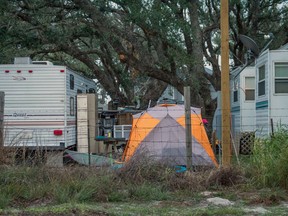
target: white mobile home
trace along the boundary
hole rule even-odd
[[[184,100],[184,96],[174,87],[170,85],[168,85],[166,89],[164,91],[160,98],[158,99],[158,103],[161,103],[163,101],[168,101],[172,102],[174,101],[176,103],[185,101]]]
[[[172,102],[173,101],[175,101],[177,103],[184,103],[184,96],[174,87],[170,85],[168,85],[166,89],[164,91],[160,98],[158,99],[158,103],[162,101],[168,100]],[[208,83],[209,87],[212,100],[213,98],[214,100],[217,96],[217,93],[214,88],[211,84],[212,83]],[[204,68],[206,73],[211,75],[213,72],[212,70],[206,67]]]
[[[230,91],[231,113],[231,133],[235,146],[238,151],[240,147],[240,142],[242,137],[251,132],[255,132],[255,115],[256,117],[255,108],[255,67],[250,66],[243,69],[244,68],[239,67],[231,71],[230,80]],[[218,92],[217,101],[217,108],[215,111],[213,119],[213,131],[215,131],[217,139],[221,139],[221,132],[222,128],[221,117],[221,92]]]
[[[96,86],[94,81],[83,76],[71,70],[65,66],[58,66],[54,65],[50,62],[32,62],[30,58],[15,58],[14,64],[0,65],[0,91],[5,92],[4,123],[4,146],[26,146],[31,148],[41,146],[47,148],[57,149],[66,148],[76,144],[76,99],[77,93],[95,93]]]
[[[234,118],[234,123],[233,127],[234,137],[240,139],[242,133],[249,132],[255,132],[255,115],[256,117],[255,108],[255,66],[248,66],[243,71],[241,67],[237,68],[231,72],[230,84],[231,94],[231,114]]]
[[[257,59],[256,64],[256,102],[255,106],[256,110],[256,136],[261,137],[270,136],[274,129],[275,132],[279,125],[288,125],[288,53],[287,46],[285,46],[277,50],[267,50]]]

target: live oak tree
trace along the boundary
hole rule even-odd
[[[7,51],[7,55],[0,53],[6,60],[16,53],[21,54],[25,53],[40,58],[49,58],[56,61],[68,63],[72,67],[85,73],[98,80],[111,97],[113,99],[119,99],[121,105],[134,103],[136,98],[140,98],[141,108],[145,108],[150,100],[154,104],[169,83],[183,93],[183,87],[187,85],[191,86],[191,100],[194,105],[202,107],[206,115],[212,116],[215,108],[215,101],[210,98],[210,85],[216,90],[221,90],[220,82],[221,76],[219,61],[220,33],[219,28],[220,6],[218,1],[208,0],[199,1],[195,0],[145,0],[139,1],[117,0],[65,0],[61,1],[51,0],[10,1],[4,0],[1,6],[1,33],[0,46]],[[280,38],[275,42],[274,46],[278,46],[286,40],[287,24],[287,7],[284,0],[259,0],[255,1],[241,0],[231,0],[230,5],[230,48],[234,62],[232,66],[241,64],[244,60],[245,49],[239,41],[238,34],[245,34],[255,39],[262,48],[263,42],[259,36],[259,32],[272,32]],[[204,63],[209,63],[213,69],[211,74],[205,72]]]

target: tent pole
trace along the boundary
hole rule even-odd
[[[184,91],[185,109],[185,120],[186,138],[186,150],[187,162],[186,167],[188,171],[191,171],[192,165],[192,145],[191,122],[191,111],[190,86],[186,86],[188,87],[184,87]]]

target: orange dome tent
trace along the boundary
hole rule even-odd
[[[135,157],[144,151],[149,153],[150,156],[156,159],[164,162],[168,162],[172,165],[185,165],[186,163],[185,120],[185,109],[184,105],[166,104],[163,104],[150,108],[139,114],[134,115],[133,118],[132,128],[128,142],[122,157],[123,161],[128,161],[131,157]],[[192,165],[197,166],[209,166],[213,165],[217,166],[217,162],[202,122],[201,110],[198,108],[191,107],[192,144]]]

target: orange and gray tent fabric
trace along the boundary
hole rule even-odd
[[[171,165],[185,165],[187,160],[186,151],[185,118],[185,109],[184,105],[168,104],[162,104],[157,106],[150,108],[143,112],[133,116],[132,128],[129,139],[122,157],[123,161],[127,161],[133,157],[140,156],[143,151],[154,159],[169,163]],[[191,117],[192,149],[192,166],[208,166],[213,165],[217,166],[217,162],[209,141],[206,131],[203,125],[201,114],[201,110],[198,108],[191,107]]]

